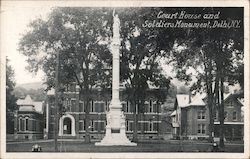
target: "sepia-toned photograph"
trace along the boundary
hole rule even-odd
[[[218,158],[227,156],[240,155],[244,156],[249,155],[248,130],[249,116],[248,99],[249,83],[246,79],[249,75],[249,44],[249,34],[248,20],[249,14],[247,9],[244,5],[225,6],[221,5],[195,6],[186,5],[176,6],[164,4],[163,6],[130,6],[116,5],[78,6],[44,5],[38,6],[26,5],[26,7],[12,3],[1,8],[1,40],[1,62],[1,127],[1,153],[7,156],[0,156],[6,159],[8,154],[14,154],[18,158],[27,158],[21,155],[26,154],[50,158],[50,153],[64,157],[73,153],[72,158],[87,158],[87,156],[76,154],[85,153],[95,154],[95,158],[101,158],[109,154],[112,159],[112,154],[123,153],[119,158],[128,157],[135,158],[137,154],[147,157],[155,158],[157,153],[161,153],[161,158],[169,158],[168,153],[180,155],[185,158],[185,152],[191,155],[208,154]]]

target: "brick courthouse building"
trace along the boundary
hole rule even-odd
[[[76,84],[72,83],[73,84],[68,85],[64,93],[63,104],[66,108],[66,112],[59,116],[59,134],[58,132],[59,138],[73,138],[84,139],[85,135],[86,126],[85,121],[86,116],[84,102],[79,99],[79,93],[80,89]],[[161,105],[159,104],[154,96],[155,89],[148,90],[148,91],[144,106],[144,114],[138,114],[138,107],[136,107],[136,112],[138,115],[138,122],[137,126],[138,132],[138,139],[155,139],[160,138],[161,123]],[[103,138],[105,133],[106,119],[106,114],[111,98],[111,92],[102,93],[97,89],[93,91],[91,96],[89,117],[90,121],[90,125],[89,129],[91,138],[94,139],[99,140]],[[47,94],[46,109],[46,126],[45,130],[47,138],[53,138],[54,134],[55,114],[55,105],[54,107],[55,99],[54,90],[50,90]],[[134,127],[134,120],[133,109],[129,101],[125,100],[124,88],[120,87],[120,99],[123,107],[122,109],[124,112],[126,120],[126,133],[129,138],[132,138]]]

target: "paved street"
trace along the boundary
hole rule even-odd
[[[137,147],[121,146],[107,146],[109,147],[101,146],[95,146],[94,143],[87,144],[82,141],[76,140],[70,140],[66,141],[59,141],[58,143],[58,147],[61,152],[209,152],[211,151],[211,147],[209,143],[194,141],[196,142],[185,141],[181,142],[177,140],[173,141],[149,142],[144,142],[138,143]],[[42,147],[43,152],[53,152],[54,150],[54,144],[53,140],[46,140],[48,141],[40,140],[42,141],[22,142],[13,142],[7,143],[7,152],[31,152],[32,144],[33,146],[36,142],[37,143]],[[225,153],[226,152],[243,152],[244,150],[244,146],[243,144],[231,143],[226,143]]]

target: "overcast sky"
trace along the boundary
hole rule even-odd
[[[29,83],[34,82],[42,82],[43,74],[40,70],[37,75],[32,74],[26,70],[25,71],[25,66],[27,66],[26,57],[20,54],[17,50],[19,41],[22,35],[26,32],[28,24],[33,20],[40,17],[45,18],[55,5],[34,5],[29,2],[28,5],[22,2],[18,2],[20,3],[14,2],[16,3],[10,3],[7,5],[3,5],[1,9],[1,23],[2,21],[1,28],[1,41],[2,39],[1,53],[5,54],[10,59],[10,63],[15,72],[15,80],[17,84]],[[165,67],[164,73],[169,75],[172,74],[170,67]],[[175,79],[171,82],[179,86],[184,84]]]
[[[18,52],[17,50],[18,46],[18,43],[23,34],[27,31],[28,25],[31,21],[35,19],[40,17],[45,18],[52,9],[52,7],[50,6],[30,5],[25,4],[23,7],[21,3],[16,3],[10,5],[4,6],[3,12],[2,13],[2,17],[4,17],[3,22],[3,28],[4,45],[3,47],[5,55],[8,56],[11,65],[15,72],[15,80],[17,84],[29,83],[34,82],[42,82],[43,76],[43,75],[42,71],[39,71],[36,75],[29,72],[24,68],[28,65],[26,61],[26,57]],[[165,67],[164,74],[169,75],[173,74],[172,73],[170,67],[166,66]],[[183,83],[173,78],[172,82],[176,85],[183,85]]]
[[[8,56],[11,65],[15,72],[15,80],[17,84],[29,83],[34,82],[42,82],[43,76],[43,75],[42,71],[39,71],[37,75],[31,73],[26,70],[25,67],[27,66],[26,57],[18,52],[17,50],[18,46],[18,43],[23,34],[27,31],[28,25],[31,21],[35,19],[40,17],[45,18],[52,9],[52,7],[50,6],[27,5],[22,6],[22,4],[18,3],[13,4],[5,5],[2,12],[3,22],[3,32],[2,30],[4,42],[3,51],[6,56]],[[166,71],[165,69],[165,73],[169,74],[171,72],[168,67]],[[174,80],[173,82],[176,84],[180,82]]]
[[[13,5],[10,4],[5,6],[2,9],[1,14],[2,22],[1,27],[2,41],[3,39],[2,53],[4,53],[8,57],[10,61],[10,65],[11,65],[15,72],[15,80],[17,84],[27,83],[32,82],[41,82],[42,80],[42,72],[39,72],[36,76],[25,70],[25,66],[27,66],[27,63],[25,62],[26,58],[17,51],[18,45],[18,43],[20,39],[22,34],[24,34],[27,29],[27,25],[33,20],[39,17],[43,17],[47,15],[50,10],[50,7],[44,6],[21,6],[17,4]]]

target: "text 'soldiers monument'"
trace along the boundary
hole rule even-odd
[[[107,114],[107,118],[106,133],[104,137],[101,141],[101,142],[94,144],[97,145],[104,146],[121,145],[132,146],[136,146],[136,143],[131,143],[133,142],[129,141],[126,135],[126,132],[125,117],[122,111],[122,107],[121,103],[119,99],[119,89],[120,83],[119,79],[120,75],[120,59],[119,61],[120,53],[119,54],[120,46],[120,32],[119,34],[120,28],[120,21],[118,17],[118,15],[113,12],[113,36],[111,46],[111,50],[113,57],[112,78],[112,98],[111,102],[109,106],[109,111]]]

